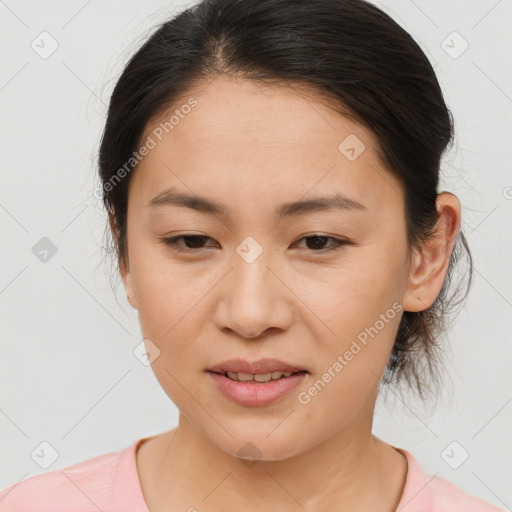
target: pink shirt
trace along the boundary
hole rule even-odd
[[[121,450],[94,457],[59,470],[50,471],[31,477],[0,491],[0,512],[99,512],[149,512],[139,481],[136,464],[135,453],[137,448],[146,438],[141,438]],[[396,512],[504,512],[503,510],[465,492],[446,479],[426,474],[412,455],[405,450],[396,448],[407,457],[409,466],[404,491]]]

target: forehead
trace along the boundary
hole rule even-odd
[[[167,110],[149,121],[141,141],[153,138],[155,146],[141,161],[132,180],[147,202],[166,188],[177,186],[184,191],[223,198],[226,204],[235,199],[232,195],[256,202],[296,200],[310,192],[315,195],[340,191],[360,202],[378,204],[382,199],[381,195],[392,190],[400,201],[400,185],[383,167],[377,155],[375,136],[368,130],[326,105],[324,100],[302,88],[268,87],[244,79],[220,77],[193,87]]]
[[[273,145],[277,148],[300,143],[301,148],[295,148],[296,151],[316,147],[323,150],[337,152],[337,146],[344,136],[353,133],[372,146],[376,145],[375,135],[356,122],[345,117],[335,110],[333,103],[305,86],[264,85],[250,80],[220,76],[210,81],[200,82],[175,101],[172,106],[151,119],[145,130],[145,137],[159,128],[164,128],[167,121],[174,117],[173,126],[168,128],[163,136],[173,134],[176,144],[182,142],[195,143],[198,137],[197,143],[225,143],[231,151],[236,143]],[[177,116],[172,113],[187,109],[187,113]],[[186,105],[193,100],[198,104],[192,108]]]

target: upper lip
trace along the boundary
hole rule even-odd
[[[231,372],[236,373],[261,374],[270,373],[278,371],[287,372],[306,371],[306,370],[296,365],[291,364],[275,359],[264,358],[252,362],[239,358],[224,361],[209,368],[208,371],[219,373]]]

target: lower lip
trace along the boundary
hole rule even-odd
[[[236,381],[229,378],[224,375],[208,371],[218,388],[226,397],[242,406],[262,406],[267,405],[283,397],[300,384],[306,376],[306,372],[294,374],[288,377],[261,383],[254,381]]]

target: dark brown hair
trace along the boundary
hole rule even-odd
[[[128,185],[137,165],[134,156],[149,121],[184,96],[191,87],[223,74],[257,81],[264,85],[282,85],[311,90],[342,114],[362,124],[376,136],[380,158],[384,166],[400,180],[405,190],[407,238],[410,250],[419,246],[433,234],[437,220],[436,200],[442,154],[453,144],[454,124],[431,64],[415,40],[387,14],[365,0],[203,0],[160,25],[128,62],[113,91],[99,152],[99,172],[103,187],[103,202],[109,216],[115,254],[120,265],[127,262],[126,230]],[[439,361],[436,355],[440,336],[447,327],[448,316],[466,297],[471,285],[473,268],[470,250],[461,229],[452,253],[446,279],[436,300],[428,309],[418,312],[404,312],[383,382],[405,381],[423,397],[426,390],[437,389]],[[465,294],[458,300],[462,280],[451,294],[454,268],[463,250],[469,258],[469,278]]]

